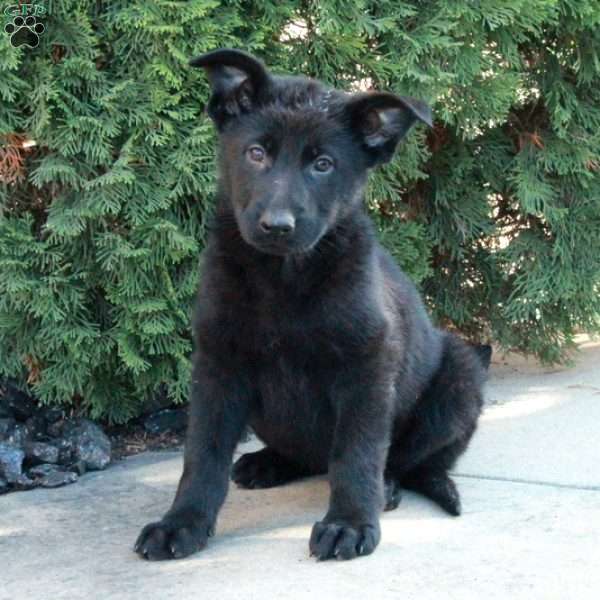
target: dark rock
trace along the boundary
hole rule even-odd
[[[26,474],[22,474],[13,482],[13,486],[15,490],[29,490],[34,488],[38,486],[38,481],[30,479]]]
[[[42,416],[38,414],[31,417],[26,420],[26,426],[29,432],[30,438],[38,440],[43,439],[46,435],[46,422]]]
[[[26,442],[30,439],[30,435],[29,430],[26,425],[21,423],[17,423],[9,434],[5,441],[10,444],[18,448],[23,448]]]
[[[57,438],[62,436],[65,424],[64,420],[61,419],[57,421],[48,424],[46,428],[47,435],[51,437]]]
[[[11,417],[7,418],[0,418],[0,441],[7,439],[15,425],[15,420]]]
[[[76,472],[79,476],[81,476],[85,474],[87,470],[85,461],[81,460],[80,460],[68,466],[69,470]]]
[[[25,421],[34,414],[36,406],[34,401],[29,395],[10,384],[6,384],[3,395],[0,398],[0,404],[14,416],[18,420]]]
[[[7,480],[2,477],[0,477],[0,495],[1,495],[8,492],[10,488],[9,484],[8,484]]]
[[[78,480],[78,476],[75,472],[58,470],[51,473],[46,476],[39,481],[40,487],[50,488],[54,488],[70,484],[75,482]]]
[[[54,445],[41,442],[26,442],[24,446],[26,460],[30,463],[34,464],[47,463],[57,463],[59,459],[59,449]]]
[[[63,465],[67,465],[72,462],[73,452],[73,443],[71,440],[63,439],[56,440],[52,440],[50,443],[58,449],[58,464]]]
[[[27,470],[27,474],[30,478],[34,479],[38,479],[46,476],[61,469],[58,465],[54,464],[41,464],[30,468]]]
[[[14,483],[22,474],[22,466],[25,454],[21,449],[6,443],[0,443],[0,476],[4,477],[9,483]]]
[[[64,411],[57,407],[45,407],[42,412],[44,420],[48,423],[53,424],[63,419],[64,417]]]
[[[104,433],[100,427],[86,419],[81,419],[67,423],[64,429],[64,438],[73,442],[74,456],[79,460],[84,460],[87,470],[96,470],[103,469],[109,464],[111,457],[111,444],[110,440]]]
[[[74,472],[62,468],[54,464],[43,464],[30,468],[26,474],[33,479],[38,486],[49,488],[59,487],[65,485],[76,482],[78,479],[78,475]]]
[[[187,413],[186,409],[181,408],[179,409],[167,409],[161,410],[147,417],[144,421],[144,427],[147,432],[154,434],[160,433],[168,431],[175,432],[180,432],[184,431],[187,425]]]

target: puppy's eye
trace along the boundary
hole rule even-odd
[[[333,168],[333,160],[326,156],[319,156],[315,161],[313,165],[315,170],[320,173],[325,173],[331,171]]]
[[[266,152],[261,146],[257,145],[252,145],[247,150],[247,156],[249,160],[256,163],[263,163],[266,157]]]

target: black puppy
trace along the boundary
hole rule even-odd
[[[234,450],[248,423],[267,447],[241,457],[232,470],[234,482],[249,488],[272,487],[311,474],[328,472],[331,491],[329,508],[323,520],[313,526],[309,551],[320,559],[348,559],[373,552],[380,539],[379,511],[397,506],[400,486],[420,492],[454,515],[460,514],[459,496],[447,472],[468,445],[480,413],[485,366],[474,350],[455,336],[433,328],[416,289],[379,244],[361,203],[369,169],[390,159],[398,142],[418,119],[431,125],[431,110],[420,101],[387,93],[346,94],[309,79],[272,76],[258,60],[238,50],[218,50],[193,59],[191,65],[206,68],[213,92],[207,109],[220,134],[220,175],[217,211],[205,255],[194,325],[196,349],[184,469],[174,503],[161,521],[145,526],[134,549],[148,559],[181,558],[203,548],[214,531],[217,515],[226,495]]]

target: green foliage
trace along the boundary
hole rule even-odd
[[[187,58],[220,46],[240,47],[260,55],[277,72],[304,72],[350,90],[374,87],[427,99],[434,105],[435,128],[414,130],[391,165],[373,175],[367,200],[386,245],[423,290],[437,320],[475,339],[489,340],[552,360],[561,359],[578,329],[598,330],[600,265],[600,4],[593,0],[462,0],[458,1],[336,0],[267,2],[231,0],[161,0],[121,1],[61,0],[43,20],[46,30],[37,49],[11,47],[7,36],[0,37],[0,375],[27,380],[42,402],[72,404],[95,416],[123,422],[139,412],[147,398],[160,391],[176,401],[186,400],[191,346],[189,320],[198,274],[197,264],[214,190],[214,132],[202,110],[208,91],[203,74],[187,68]]]

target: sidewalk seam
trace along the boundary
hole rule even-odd
[[[587,491],[600,491],[600,486],[590,485],[567,484],[545,481],[540,481],[517,478],[511,478],[496,476],[492,476],[458,473],[452,473],[453,476],[467,478],[501,482],[534,485],[549,487]]]

